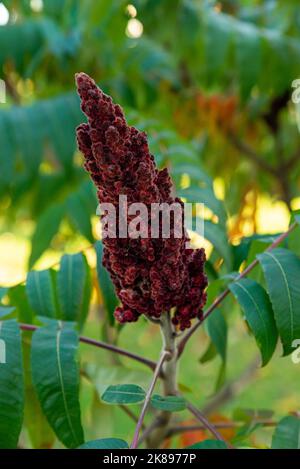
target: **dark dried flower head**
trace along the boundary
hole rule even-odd
[[[172,236],[168,239],[163,238],[160,233],[159,238],[153,239],[149,236],[145,238],[105,238],[103,263],[109,272],[122,305],[116,308],[115,317],[120,323],[136,321],[141,314],[156,318],[173,309],[173,323],[183,329],[190,327],[192,318],[200,318],[206,298],[205,291],[207,280],[204,272],[205,254],[203,249],[192,250],[185,247],[188,240],[186,233],[180,239]],[[99,201],[113,203],[119,217],[119,195],[127,195],[128,204],[135,202],[142,202],[148,206],[152,203],[183,203],[178,199],[172,197],[171,190],[172,186],[169,174],[167,169],[157,170],[153,156],[149,151],[146,134],[127,124],[121,106],[113,104],[112,99],[101,91],[90,77],[81,72],[75,76],[81,101],[81,107],[89,122],[81,124],[77,129],[78,146],[85,158],[85,168],[90,174],[97,188]],[[171,235],[175,232],[172,226]]]

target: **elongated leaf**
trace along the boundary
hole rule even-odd
[[[176,163],[176,165],[171,169],[171,173],[174,180],[178,180],[178,176],[180,176],[183,174],[188,174],[190,179],[195,182],[199,183],[200,182],[207,184],[209,186],[211,186],[212,182],[210,178],[200,166],[199,168],[199,162],[200,161],[196,160],[193,165],[192,163],[182,162],[182,155],[181,158],[181,162],[177,163],[174,160],[174,154],[171,155],[171,163]],[[179,181],[180,183],[180,178]]]
[[[187,447],[187,449],[227,449],[227,448],[226,444],[222,441],[216,440],[205,440]]]
[[[300,419],[296,417],[292,416],[287,416],[282,419],[278,424],[275,430],[272,440],[272,449],[300,449]]]
[[[78,449],[126,449],[129,447],[128,446],[127,442],[121,439],[113,438],[106,438],[104,439],[100,439],[87,442],[80,446]]]
[[[42,215],[38,221],[36,227],[35,231],[32,238],[32,245],[31,252],[29,260],[29,268],[31,268],[49,246],[53,238],[58,231],[61,222],[64,214],[64,206],[58,204],[49,207]]]
[[[261,68],[261,48],[262,48],[260,35],[258,33],[257,29],[250,24],[240,22],[238,27],[236,41],[237,39],[236,49],[235,47],[236,53],[237,66],[239,77],[241,100],[247,100],[253,87],[257,82]]]
[[[8,320],[0,323],[0,416],[0,449],[16,448],[18,441],[23,419],[24,399],[23,365],[22,361],[21,340],[19,326],[15,320]]]
[[[179,191],[179,196],[186,198],[188,202],[201,203],[211,210],[214,214],[218,216],[220,223],[224,225],[226,221],[226,213],[222,201],[216,198],[214,191],[210,188],[205,188],[194,186],[187,189]]]
[[[237,282],[231,283],[229,287],[231,291],[241,306],[245,314],[246,319],[253,333],[262,356],[262,364],[263,366],[267,364],[271,358],[275,350],[278,338],[278,334],[270,301],[266,292],[258,283],[250,279],[242,279]]]
[[[42,410],[32,382],[32,376],[30,362],[32,333],[24,330],[22,344],[23,348],[24,366],[25,396],[24,423],[26,429],[31,443],[34,449],[50,449],[53,445],[56,439],[56,437],[47,420],[45,415]]]
[[[226,361],[227,349],[227,325],[225,320],[220,310],[217,310],[207,318],[207,330],[210,337],[217,350],[223,361]]]
[[[92,243],[94,239],[92,232],[92,229],[90,215],[87,205],[85,201],[82,197],[80,193],[75,193],[70,195],[67,201],[67,206],[68,214],[71,220],[80,233]]]
[[[266,251],[267,247],[274,241],[276,236],[265,236],[261,238],[254,238],[249,244],[249,250],[246,261],[247,266],[255,260],[258,255]],[[260,284],[263,282],[263,274],[262,270],[258,264],[247,276],[247,278],[250,278],[256,281]]]
[[[100,398],[105,402],[111,404],[134,404],[143,402],[145,398],[145,391],[139,386],[131,384],[125,384],[121,385],[113,385],[108,387]]]
[[[266,280],[268,293],[272,303],[276,323],[283,346],[284,355],[288,355],[293,351],[292,342],[300,337],[300,261],[293,253],[285,249],[277,248],[270,252],[266,252],[257,256],[263,269]]]
[[[215,346],[212,341],[210,341],[205,351],[201,357],[200,356],[199,362],[202,364],[206,363],[212,360],[216,357],[218,352],[217,351]]]
[[[251,434],[255,432],[258,428],[262,427],[262,424],[258,423],[254,423],[256,421],[247,423],[240,428],[238,430],[235,436],[231,442],[235,444],[233,445],[239,445],[251,436]]]
[[[102,294],[104,306],[108,314],[108,318],[111,325],[115,324],[114,323],[114,318],[113,314],[118,303],[113,284],[107,271],[102,264],[103,254],[103,246],[102,242],[98,241],[95,245],[97,257],[97,271],[98,279],[100,287]]]
[[[186,408],[186,404],[185,399],[179,396],[164,396],[156,395],[156,394],[152,396],[151,401],[152,406],[157,409],[172,412],[181,411],[185,409]]]
[[[37,315],[53,318],[57,317],[54,294],[53,281],[50,270],[45,270],[43,271],[32,271],[28,273],[26,285],[26,289],[29,301],[32,308]]]
[[[227,267],[229,271],[232,269],[232,253],[230,245],[228,244],[227,237],[225,230],[219,225],[211,222],[212,221],[205,220],[204,225],[204,237],[213,244],[214,247],[223,258]]]
[[[79,330],[81,331],[82,330],[88,316],[90,306],[92,291],[92,284],[91,271],[87,260],[85,256],[83,254],[83,259],[85,271],[84,287],[83,291],[83,295],[81,307],[78,318],[77,318],[79,326]]]
[[[207,78],[209,81],[214,80],[219,76],[220,72],[224,66],[225,61],[228,51],[232,35],[233,28],[232,27],[231,17],[226,15],[219,15],[214,12],[210,12],[207,16],[206,22],[207,20],[205,39],[205,50],[207,74]]]
[[[78,321],[86,318],[81,318],[82,312],[84,307],[84,316],[86,316],[90,298],[90,288],[87,288],[90,280],[88,266],[82,253],[71,255],[64,255],[61,260],[57,281],[58,293],[63,319],[70,321]]]
[[[34,315],[28,300],[28,296],[26,293],[26,289],[25,285],[19,285],[10,288],[8,293],[9,299],[11,304],[15,306],[17,310],[17,315],[20,322],[24,322],[32,325]]]
[[[68,447],[73,448],[80,446],[84,440],[80,416],[79,395],[79,372],[76,357],[78,345],[78,336],[72,326],[59,321],[54,324],[50,324],[37,330],[33,335],[32,342],[32,350],[31,361],[33,381],[40,402],[44,412],[50,424],[57,436],[64,445]]]

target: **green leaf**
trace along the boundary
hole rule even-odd
[[[204,238],[211,242],[213,246],[218,252],[224,260],[228,270],[232,270],[232,253],[230,245],[228,244],[226,232],[222,228],[219,224],[216,224],[208,220],[204,220]]]
[[[178,180],[178,176],[180,176],[184,174],[188,174],[191,180],[195,182],[200,183],[198,182],[204,183],[210,187],[212,183],[211,179],[203,169],[199,166],[199,162],[197,159],[194,164],[185,162],[182,161],[182,155],[179,163],[174,162],[174,157],[173,153],[170,157],[171,159],[171,163],[176,165],[172,166],[171,172],[172,176],[175,181]],[[178,182],[180,183],[180,177]]]
[[[27,276],[26,289],[29,301],[32,308],[37,315],[53,318],[57,316],[56,312],[55,299],[52,275],[50,270],[45,270],[41,271],[33,271],[29,272]]]
[[[76,229],[77,228],[82,235],[92,243],[93,243],[94,239],[92,232],[92,229],[90,215],[87,205],[85,201],[82,197],[80,193],[73,193],[68,197],[67,204],[67,208],[68,214]]]
[[[221,312],[217,309],[217,310],[207,318],[207,330],[210,337],[212,341],[223,361],[226,361],[227,349],[227,325],[225,320]]]
[[[247,321],[253,333],[262,356],[262,366],[265,366],[271,358],[275,350],[278,338],[278,334],[274,318],[272,307],[268,296],[263,287],[253,280],[249,279],[243,279],[230,284],[229,288],[239,303],[243,310]]]
[[[218,352],[217,351],[215,346],[211,340],[207,348],[201,357],[200,356],[199,362],[202,364],[206,363],[212,360],[216,357]]]
[[[244,425],[240,428],[238,430],[232,441],[233,444],[234,442],[234,445],[239,445],[247,439],[253,433],[259,428],[263,425],[259,423],[255,423],[255,421],[253,422],[249,422]]]
[[[49,207],[45,210],[37,222],[36,226],[35,231],[32,237],[32,241],[31,252],[29,260],[29,268],[31,269],[35,263],[49,246],[53,238],[57,233],[59,229],[60,224],[63,218],[65,209],[63,205],[57,204]]]
[[[300,419],[294,416],[287,416],[282,419],[278,424],[275,430],[272,440],[272,449],[300,449]]]
[[[251,241],[249,246],[249,250],[246,261],[246,266],[250,265],[253,261],[257,258],[258,254],[265,252],[269,245],[272,244],[275,239],[276,238],[271,236],[267,237],[266,236],[261,238],[256,238]],[[258,264],[252,271],[250,271],[247,277],[257,281],[260,285],[263,281],[263,273]]]
[[[144,390],[140,386],[132,384],[123,384],[121,385],[112,385],[107,388],[101,397],[104,402],[111,404],[133,404],[140,403],[144,401],[146,395]]]
[[[268,293],[272,303],[276,323],[283,346],[284,356],[289,354],[293,351],[292,342],[300,337],[300,261],[293,253],[285,249],[278,248],[271,251],[258,255],[258,259],[262,267],[266,280]]]
[[[218,14],[210,10],[207,16],[207,22],[204,41],[205,43],[205,53],[206,61],[205,61],[207,72],[207,79],[209,83],[219,77],[221,71],[224,67],[228,53],[233,31],[230,15]]]
[[[43,410],[50,424],[57,436],[64,445],[70,448],[75,448],[82,444],[84,440],[80,416],[79,393],[79,371],[76,357],[78,346],[78,335],[71,325],[59,321],[56,323],[50,324],[35,331],[32,340],[32,350],[31,361],[33,381],[35,387]]]
[[[216,350],[221,357],[222,361],[217,377],[215,387],[215,393],[221,388],[225,381],[226,375],[226,369],[227,347],[227,334],[228,336],[227,324],[224,317],[218,308],[214,313],[209,316],[207,320],[207,331]]]
[[[106,438],[104,439],[100,439],[94,440],[87,442],[80,446],[79,447],[78,449],[125,449],[129,448],[127,442],[121,439],[115,438]]]
[[[173,395],[165,396],[161,396],[156,394],[152,396],[151,401],[152,406],[157,409],[166,411],[171,412],[181,411],[185,409],[186,407],[186,403],[184,398],[179,396],[171,396]]]
[[[82,330],[88,316],[90,306],[92,291],[92,284],[91,271],[89,265],[85,256],[83,254],[83,258],[85,270],[85,277],[83,295],[81,309],[79,313],[78,322],[80,331]]]
[[[178,196],[187,199],[188,202],[201,203],[211,210],[214,214],[218,216],[220,223],[224,225],[226,221],[227,216],[222,201],[216,198],[213,189],[194,186],[187,189],[179,191]]]
[[[104,306],[108,314],[108,318],[111,325],[115,324],[114,323],[114,312],[118,302],[115,292],[114,286],[109,275],[109,274],[102,264],[103,254],[103,245],[101,241],[97,241],[95,245],[97,257],[97,271],[98,279],[100,287],[102,294]]]
[[[0,323],[0,416],[0,448],[5,449],[16,448],[18,443],[19,435],[21,430],[23,418],[24,402],[23,362],[22,362],[21,339],[19,326],[15,320],[8,320]]]
[[[28,331],[24,331],[22,337],[23,339],[22,343],[23,347],[24,367],[25,395],[24,425],[27,431],[31,443],[34,449],[48,449],[52,447],[56,439],[56,437],[47,420],[42,410],[32,382],[32,376],[30,362],[32,333]]]
[[[198,443],[196,443],[190,446],[186,447],[186,449],[228,449],[226,445],[223,441],[215,440],[205,440]]]
[[[84,255],[81,253],[71,255],[64,255],[61,260],[60,267],[58,274],[57,281],[58,295],[63,319],[69,321],[79,321],[82,327],[87,315],[90,301],[91,289],[90,271]]]
[[[33,323],[33,317],[34,315],[29,303],[25,285],[19,285],[10,288],[8,294],[10,303],[16,307],[17,311],[18,318],[20,322],[31,324]]]
[[[257,28],[246,22],[239,22],[236,33],[237,34],[236,41],[236,46],[235,48],[236,52],[237,68],[239,76],[240,92],[242,100],[247,100],[253,87],[257,83],[261,68],[261,52],[262,48],[261,39],[259,34]]]

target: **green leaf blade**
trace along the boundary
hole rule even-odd
[[[0,449],[12,449],[17,447],[20,432],[22,427],[24,408],[24,388],[23,367],[21,345],[21,337],[19,327],[15,320],[8,320],[0,323],[0,416]]]
[[[144,390],[140,386],[132,384],[123,384],[121,385],[112,385],[107,388],[101,397],[102,401],[103,401],[109,404],[122,404],[120,405],[127,404],[125,405],[131,404],[135,404],[140,403],[144,401],[146,395]]]
[[[49,207],[45,210],[37,222],[36,228],[32,238],[32,243],[31,252],[29,260],[29,268],[31,269],[35,263],[49,246],[53,238],[58,231],[59,227],[64,215],[64,210],[65,210],[63,205],[56,204]]]
[[[33,334],[31,360],[33,382],[40,402],[44,412],[51,426],[59,439],[66,447],[75,448],[81,445],[84,440],[80,414],[79,395],[79,371],[76,356],[78,345],[78,336],[74,329],[69,325],[59,322],[39,329]]]
[[[204,440],[204,441],[197,443],[187,447],[186,449],[228,449],[226,444],[225,443],[225,442],[217,440]]]
[[[184,410],[186,407],[186,403],[184,398],[179,396],[171,396],[173,395],[166,396],[162,396],[155,394],[154,394],[151,399],[151,404],[155,409],[171,412],[175,412]]]
[[[294,416],[287,416],[282,419],[278,424],[273,435],[272,442],[272,449],[300,449],[300,419]]]
[[[27,276],[26,289],[30,305],[36,314],[42,316],[52,318],[56,318],[56,311],[54,295],[54,291],[52,279],[50,270],[44,270],[42,271],[33,271],[29,272]]]
[[[266,252],[257,256],[263,270],[267,285],[267,289],[273,308],[276,323],[283,347],[283,351],[284,357],[293,351],[292,342],[300,337],[300,262],[299,258],[287,249],[277,248],[270,252]]]
[[[114,286],[109,275],[109,274],[105,268],[102,263],[103,255],[103,245],[101,241],[98,241],[95,245],[96,252],[97,256],[97,273],[99,285],[102,293],[104,306],[107,313],[110,325],[114,325],[114,313],[115,309],[118,304],[118,301],[115,292]]]
[[[263,288],[256,281],[249,279],[243,279],[230,284],[229,288],[244,311],[246,319],[253,333],[262,356],[262,366],[265,366],[271,358],[275,350],[278,338],[278,334],[274,318],[271,304],[267,294]]]
[[[78,449],[128,449],[128,445],[127,442],[121,439],[115,438],[103,438],[105,439],[100,439],[94,440],[87,442],[80,446],[79,447]]]
[[[57,281],[58,295],[60,305],[63,319],[69,321],[74,321],[79,320],[80,315],[84,301],[84,291],[88,273],[84,257],[82,253],[71,255],[64,255],[61,260]]]

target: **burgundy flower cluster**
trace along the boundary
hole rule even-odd
[[[115,317],[121,323],[136,321],[141,314],[156,318],[173,309],[173,323],[183,330],[191,326],[191,319],[201,317],[206,298],[205,290],[207,281],[204,271],[205,253],[203,249],[186,249],[187,235],[177,238],[173,237],[174,229],[173,225],[170,239],[165,239],[161,236],[154,239],[150,237],[137,239],[116,237],[104,239],[104,253],[103,264],[109,272],[122,305],[116,308]],[[113,203],[119,217],[119,195],[127,195],[128,204],[135,202],[142,202],[148,206],[152,203],[172,203],[176,201],[182,204],[181,199],[174,199],[171,194],[172,185],[167,169],[159,170],[155,167],[154,157],[150,154],[145,133],[127,125],[121,106],[113,104],[112,99],[101,91],[90,77],[80,72],[76,77],[77,86],[81,101],[81,107],[89,122],[81,124],[77,129],[78,146],[85,158],[85,168],[90,174],[98,190],[98,198],[101,203],[108,202]]]

